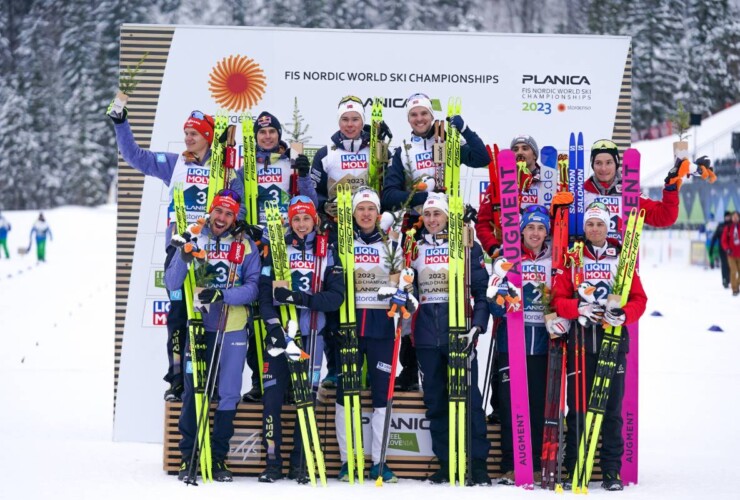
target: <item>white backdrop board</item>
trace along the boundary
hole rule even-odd
[[[629,140],[629,119],[631,68],[629,37],[321,30],[214,27],[152,27],[125,25],[122,29],[122,63],[125,67],[124,46],[144,52],[150,44],[162,73],[151,79],[151,101],[141,108],[152,114],[151,127],[133,128],[138,140],[150,134],[150,150],[183,152],[182,124],[193,108],[210,113],[227,108],[232,122],[238,122],[242,110],[255,115],[266,109],[282,122],[286,139],[296,97],[311,139],[308,145],[323,146],[337,129],[336,107],[340,97],[351,94],[366,100],[379,96],[386,102],[385,118],[394,133],[393,148],[411,135],[403,107],[407,96],[420,91],[439,101],[444,111],[449,97],[462,98],[462,116],[487,144],[498,142],[503,149],[516,134],[525,133],[534,136],[540,147],[551,145],[566,153],[569,131],[584,130],[587,144],[599,138],[613,138],[623,145]],[[121,315],[126,314],[121,326],[114,435],[117,440],[161,442],[163,434],[162,376],[166,369],[166,330],[161,324],[167,294],[161,286],[167,190],[159,179],[145,178],[139,215],[130,230],[135,238],[132,255],[119,254],[119,268],[130,266],[127,297],[119,295]],[[466,201],[476,206],[488,180],[487,169],[463,169],[463,188]],[[169,45],[145,34],[154,28],[167,33]],[[136,122],[136,105],[130,108],[132,125]],[[239,99],[252,103],[244,110]],[[365,56],[371,46],[374,57]],[[144,33],[134,45],[138,33]]]

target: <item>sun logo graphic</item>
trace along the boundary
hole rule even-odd
[[[211,71],[209,82],[209,89],[213,98],[220,106],[236,112],[243,111],[253,107],[260,102],[266,88],[266,76],[261,67],[251,58],[240,55],[231,55],[218,62]]]

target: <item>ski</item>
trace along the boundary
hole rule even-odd
[[[594,460],[602,423],[608,400],[612,377],[616,370],[618,352],[621,341],[622,326],[614,327],[607,325],[600,347],[595,376],[589,400],[584,429],[579,439],[577,474],[574,476],[573,489],[574,493],[587,493],[589,481],[593,470]],[[641,210],[638,216],[636,209],[632,209],[628,221],[614,285],[608,301],[623,307],[627,302],[637,261],[641,231],[644,223],[645,211]]]
[[[521,246],[518,175],[519,167],[516,162],[515,154],[510,150],[502,150],[498,155],[502,225],[502,255],[512,266],[507,274],[511,299],[506,306],[507,331],[509,347],[509,364],[512,426],[512,435],[516,437],[513,447],[515,451],[514,464],[515,480],[516,486],[523,486],[527,489],[533,489],[533,476],[530,421],[526,361],[526,352],[522,301]]]
[[[314,403],[311,384],[308,378],[308,356],[304,351],[298,360],[288,357],[288,366],[290,373],[298,420],[307,466],[307,471],[312,485],[317,486],[316,475],[317,470],[322,486],[326,486],[326,475],[325,464],[315,417]],[[285,237],[281,214],[276,203],[269,202],[265,204],[265,210],[272,254],[275,280],[292,283],[289,261],[285,241]],[[298,326],[299,321],[295,305],[281,305],[279,309],[283,326],[290,332],[289,321]],[[300,331],[295,336],[294,341],[300,346]]]
[[[450,120],[452,117],[461,113],[461,99],[452,97],[448,101],[447,117],[448,119],[445,132],[445,160],[444,183],[448,195],[455,195],[459,194],[460,180],[460,132],[452,126]]]
[[[576,146],[576,184],[572,186],[575,190],[574,195],[577,215],[576,220],[576,235],[581,238],[584,236],[583,220],[583,215],[585,212],[585,201],[584,184],[586,179],[585,174],[584,155],[585,155],[583,139],[583,134],[579,131]]]
[[[369,148],[370,154],[368,168],[368,186],[380,194],[382,190],[383,180],[383,170],[388,161],[388,145],[384,141],[382,137],[381,124],[383,120],[383,102],[381,98],[374,98],[371,110],[370,139]]]
[[[551,336],[548,351],[548,364],[546,384],[546,397],[541,465],[541,488],[555,490],[562,482],[563,430],[565,405],[566,353],[566,339],[561,336]],[[568,248],[568,207],[564,206],[552,207],[553,216],[552,233],[552,270],[563,268]],[[558,171],[558,184],[557,188],[559,192],[568,190],[567,155],[558,155],[556,150],[548,151],[546,146],[541,153],[543,165]],[[545,309],[546,319],[551,312],[549,308],[549,291],[543,282],[541,294]]]
[[[214,120],[214,136],[211,148],[210,166],[206,212],[210,210],[211,204],[216,194],[224,187],[225,179],[224,161],[225,157],[225,144],[221,139],[228,127],[228,116],[223,110],[219,110],[215,115]]]
[[[622,405],[622,415],[624,424],[622,431],[625,452],[623,458],[621,473],[625,484],[638,482],[638,405],[639,344],[639,321],[630,326],[630,348],[626,358],[627,363],[625,377],[625,392]],[[640,153],[635,149],[627,149],[623,154],[622,181],[622,204],[623,220],[634,207],[639,210],[640,194]],[[639,270],[639,256],[637,256],[637,267]]]
[[[188,321],[188,331],[191,357],[190,364],[193,380],[193,387],[197,426],[196,439],[190,463],[191,470],[188,475],[188,484],[196,485],[196,457],[199,458],[202,477],[205,482],[212,481],[210,434],[209,418],[204,418],[203,411],[207,415],[210,408],[205,386],[206,372],[205,354],[207,349],[206,342],[205,330],[200,312],[195,309],[193,303],[193,295],[195,287],[195,273],[194,266],[190,266],[184,285],[184,292],[186,304]],[[187,215],[182,185],[175,185],[173,191],[177,232],[182,235],[188,228]]]
[[[347,293],[340,309],[340,325],[339,329],[340,345],[340,361],[343,379],[344,397],[345,436],[347,445],[349,483],[354,484],[356,474],[360,484],[364,484],[364,451],[363,444],[360,394],[362,381],[361,373],[362,365],[359,354],[359,344],[356,331],[355,296],[354,289],[354,235],[352,209],[352,190],[350,184],[339,184],[337,187],[338,243],[340,258],[343,266]]]

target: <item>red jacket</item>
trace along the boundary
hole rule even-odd
[[[487,253],[491,254],[492,249],[499,247],[501,243],[500,238],[501,232],[500,209],[494,213],[491,197],[492,191],[495,186],[492,182],[486,190],[484,198],[480,205],[478,213],[478,219],[475,225],[475,230],[482,247]]]
[[[551,292],[551,307],[559,316],[567,319],[576,320],[579,316],[578,307],[580,300],[576,295],[574,284],[574,268],[563,269],[557,269],[554,274]],[[639,271],[636,271],[633,277],[628,299],[623,308],[626,316],[625,325],[636,323],[646,310],[647,298],[639,276]],[[599,325],[589,329],[593,334],[586,336],[586,348],[593,352],[598,352],[601,339],[604,333],[603,327]],[[606,257],[596,258],[591,249],[590,242],[584,246],[584,260],[600,262]],[[622,249],[616,240],[609,239],[609,248]],[[628,350],[628,342],[625,342],[624,350]]]
[[[729,222],[725,227],[722,234],[721,245],[723,250],[731,257],[736,258],[740,258],[740,223],[735,223]]]
[[[643,195],[640,198],[639,209],[645,209],[645,223],[654,227],[668,227],[674,224],[678,217],[680,197],[677,190],[668,190],[664,189],[662,200],[660,201],[653,200]],[[613,195],[617,192],[615,186],[609,187],[605,186],[600,190],[596,187],[593,175],[584,184],[584,190],[588,192],[598,194]]]

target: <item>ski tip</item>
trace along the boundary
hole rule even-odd
[[[382,487],[383,485],[383,481],[381,476],[380,476],[376,479],[375,486],[378,487]]]
[[[554,490],[556,494],[563,494],[564,492],[563,486],[560,484],[556,484],[555,489],[556,490]]]

